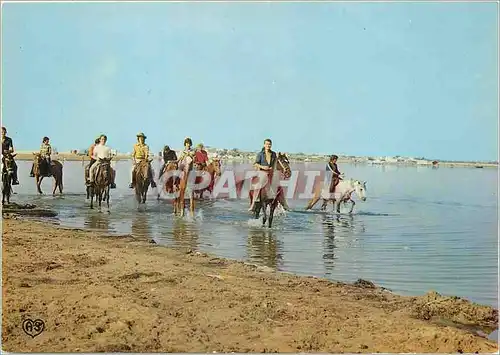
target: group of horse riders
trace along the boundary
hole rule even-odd
[[[170,149],[168,145],[164,146],[163,155],[164,164],[160,170],[159,180],[164,172],[165,165],[171,161],[175,161],[181,164],[181,169],[183,168],[182,164],[187,157],[191,157],[195,164],[199,164],[201,168],[205,167],[209,160],[208,153],[205,151],[202,143],[198,144],[195,152],[192,148],[192,141],[188,136],[184,141],[184,149],[178,158],[176,152]],[[90,147],[88,152],[91,161],[87,167],[88,171],[88,180],[86,176],[86,185],[92,185],[94,181],[96,170],[99,164],[94,164],[101,159],[108,159],[112,158],[111,149],[106,145],[107,139],[106,135],[100,135]],[[132,157],[133,161],[131,176],[131,182],[128,188],[134,188],[135,184],[135,168],[143,161],[148,161],[150,153],[149,146],[145,143],[147,136],[141,132],[137,134],[137,143],[134,144]],[[154,175],[153,168],[148,163],[148,175],[152,188],[157,187],[153,177]],[[111,188],[116,188],[115,179],[115,173],[112,178]]]
[[[191,138],[186,137],[184,141],[184,149],[178,158],[174,150],[173,152],[167,144],[164,148],[163,153],[164,164],[160,170],[159,179],[160,179],[168,162],[174,161],[180,164],[179,169],[183,171],[185,159],[189,157],[191,161],[202,167],[206,166],[209,160],[208,154],[201,143],[197,145],[196,150],[191,149],[193,144]],[[101,159],[112,159],[112,150],[106,145],[107,141],[107,135],[101,134],[89,148],[90,163],[87,167],[88,171],[88,180],[86,177],[86,185],[93,185],[96,170],[100,163],[94,164]],[[254,165],[256,169],[270,173],[276,161],[277,156],[275,152],[271,150],[272,144],[271,139],[265,139],[263,148],[257,155]],[[134,189],[135,181],[134,169],[140,162],[149,159],[149,147],[145,142],[147,137],[141,132],[137,134],[137,141],[133,148],[132,182],[128,186]],[[331,178],[326,181],[331,180],[330,192],[334,192],[336,186],[344,175],[338,169],[337,162],[338,156],[332,155],[326,166],[327,173]],[[51,171],[50,167],[52,150],[49,137],[43,137],[39,153],[45,168],[45,174],[50,177]],[[2,127],[2,164],[5,154],[14,154],[14,148],[12,139],[6,135],[7,131],[5,127]],[[17,165],[13,160],[13,185],[19,185],[17,173]],[[149,167],[148,172],[152,187],[156,187],[153,177],[154,175],[152,167],[148,164]],[[116,175],[112,169],[111,184],[110,188],[116,188],[115,179]],[[33,166],[29,176],[34,177]],[[255,198],[251,202],[251,209],[254,207]]]

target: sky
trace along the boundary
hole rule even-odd
[[[433,159],[498,161],[498,3],[347,3],[343,2],[317,3],[194,3],[74,3],[4,3],[2,14],[2,121],[17,150],[37,150],[45,134],[58,151],[87,148],[99,134],[106,133],[110,147],[123,152],[131,152],[138,132],[145,132],[150,149],[156,153],[166,144],[180,149],[185,136],[209,146],[255,151],[261,149],[264,138],[272,138],[274,151],[373,156],[406,156]]]

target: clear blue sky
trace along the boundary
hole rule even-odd
[[[101,131],[107,134],[110,146],[124,152],[131,151],[137,132],[144,131],[148,137],[147,142],[156,153],[166,144],[179,148],[187,135],[210,146],[256,150],[261,148],[265,137],[272,137],[275,151],[333,153],[359,155],[398,155],[457,160],[498,160],[498,4],[492,3],[234,3],[57,3],[4,4],[2,29],[3,103],[2,119],[18,150],[38,149],[42,136],[47,135],[58,150],[85,149]]]

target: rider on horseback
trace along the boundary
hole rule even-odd
[[[196,149],[194,161],[195,164],[200,164],[201,168],[202,168],[206,167],[209,159],[208,157],[208,153],[204,150],[204,145],[201,143],[199,143],[196,147]]]
[[[88,155],[90,159],[90,163],[86,166],[85,171],[85,178],[86,184],[89,184],[88,177],[89,179],[89,171],[92,166],[96,161],[93,156],[94,148],[98,145],[100,141],[100,137],[96,138],[93,144],[92,143],[88,150]]]
[[[51,165],[51,158],[52,150],[51,146],[49,142],[49,137],[45,137],[42,139],[42,143],[39,150],[40,158],[39,166],[42,172],[42,174],[46,175],[48,177],[52,176]],[[30,177],[34,177],[34,164],[32,164],[31,172],[30,173]]]
[[[332,155],[326,167],[327,173],[331,173],[330,174],[331,177],[333,174],[333,179],[331,182],[329,191],[331,192],[329,193],[334,193],[336,187],[344,175],[344,174],[339,171],[337,165],[338,156],[336,155]]]
[[[184,141],[184,149],[177,160],[178,163],[182,163],[184,159],[188,157],[188,156],[194,159],[195,154],[192,149],[192,142],[191,138],[187,137],[186,137]]]
[[[134,172],[136,167],[140,162],[149,158],[149,147],[145,144],[146,136],[142,133],[137,134],[137,138],[138,142],[134,146],[132,159],[133,157],[132,176],[132,181],[129,185],[130,188],[134,188],[135,184],[135,176]],[[151,182],[151,187],[156,187],[156,183],[154,181],[153,176],[154,176],[151,165],[149,165],[148,176]]]
[[[6,166],[3,162],[4,157],[3,156],[8,153],[13,154],[14,152],[13,142],[11,138],[6,136],[7,131],[5,127],[2,127],[2,166]],[[13,171],[13,180],[12,185],[18,185],[19,183],[17,174],[17,170],[18,168],[16,163],[12,157]]]
[[[92,157],[97,163],[92,165],[89,170],[89,180],[90,180],[89,184],[91,185],[94,183],[95,173],[96,169],[98,168],[100,164],[99,159],[112,159],[112,154],[111,149],[105,145],[107,141],[107,135],[101,135],[99,140],[99,144],[94,147],[92,153]],[[113,171],[111,173],[111,181],[110,188],[116,188],[115,179],[115,175]]]
[[[165,145],[163,152],[163,160],[164,162],[162,167],[160,170],[159,179],[160,179],[164,172],[165,167],[168,162],[171,161],[177,161],[177,156],[175,151],[170,149],[171,148],[167,145]]]
[[[277,158],[277,156],[275,152],[271,150],[272,142],[270,138],[264,140],[264,146],[258,154],[254,163],[254,167],[258,170],[268,172],[268,176],[271,176],[273,167]],[[255,203],[255,201],[259,195],[260,189],[259,189],[254,192],[249,211],[253,210]]]

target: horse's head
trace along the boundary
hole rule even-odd
[[[279,152],[278,151],[277,160],[277,169],[283,173],[286,179],[290,178],[291,174],[290,163],[288,158],[286,154]]]
[[[364,181],[354,180],[352,184],[354,188],[354,190],[356,194],[362,201],[366,201],[366,181]]]
[[[98,161],[100,164],[101,165],[110,165],[110,163],[112,159],[113,158],[99,158]]]
[[[176,170],[178,169],[178,165],[177,161],[173,160],[166,162],[165,172],[166,171],[171,171]]]
[[[33,152],[33,155],[34,163],[38,164],[40,162],[41,158],[41,154],[38,152]]]
[[[211,162],[211,164],[214,170],[214,176],[221,176],[221,162],[219,158],[213,158]]]
[[[205,170],[206,166],[204,163],[196,162],[194,163],[193,164],[193,168],[196,170],[200,171]]]

